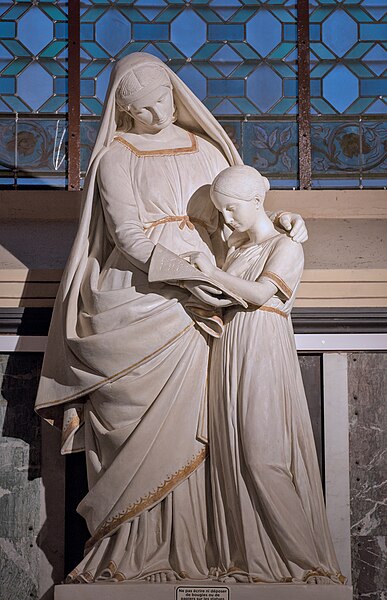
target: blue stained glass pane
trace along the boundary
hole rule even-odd
[[[335,57],[334,55],[327,47],[320,43],[312,42],[310,45],[311,50],[316,54],[319,59],[334,59]]]
[[[387,51],[378,44],[371,49],[363,58],[364,62],[365,61],[375,74],[381,75],[387,67]]]
[[[377,99],[365,112],[368,114],[387,114],[387,103],[382,101],[383,100]]]
[[[68,37],[68,25],[67,23],[59,22],[54,25],[54,33],[56,38],[59,39],[67,39]]]
[[[179,7],[168,7],[167,9],[163,10],[161,14],[159,14],[155,20],[156,22],[161,23],[169,23],[181,12],[181,8]]]
[[[376,78],[371,80],[360,80],[360,88],[361,94],[368,95],[376,95],[374,96],[383,95],[387,95],[387,79],[380,78]]]
[[[19,75],[18,80],[17,92],[30,106],[34,110],[38,110],[41,105],[53,94],[53,78],[38,63],[33,62]]]
[[[152,44],[148,44],[145,48],[145,51],[150,54],[159,58],[163,61],[165,61],[166,57],[159,49]]]
[[[363,113],[366,108],[373,102],[374,98],[358,98],[349,108],[347,112],[349,114],[353,114],[357,115]]]
[[[94,28],[93,24],[89,23],[82,23],[80,26],[80,35],[82,40],[93,40],[94,36]]]
[[[368,40],[379,41],[387,39],[387,24],[360,24],[360,36],[362,40]]]
[[[185,9],[173,22],[171,26],[171,40],[181,52],[183,52],[186,56],[190,57],[206,42],[206,24],[192,9]],[[194,30],[195,35],[191,35]]]
[[[7,22],[3,21],[5,22],[0,22],[0,38],[14,38],[16,34],[16,26],[14,22]]]
[[[372,47],[372,42],[359,42],[358,44],[347,53],[346,58],[349,59],[349,58],[353,59],[362,57],[366,52],[366,51]]]
[[[385,14],[386,7],[384,6],[382,2],[379,6],[379,3],[375,0],[363,0],[362,6],[369,12],[369,14],[373,16],[376,20],[380,20]]]
[[[21,42],[36,56],[53,38],[53,23],[38,7],[33,7],[27,12],[26,12],[20,20],[18,26],[18,36]]]
[[[247,95],[258,107],[263,112],[267,111],[282,97],[282,80],[271,68],[266,65],[262,65],[256,69],[254,73],[250,75],[247,81]]]
[[[208,25],[208,39],[214,41],[221,40],[229,40],[242,41],[244,38],[244,27],[241,25],[214,25]]]
[[[96,40],[111,56],[115,56],[123,46],[130,42],[131,36],[131,26],[128,20],[117,9],[110,9],[97,21],[96,28]]]
[[[64,95],[62,94],[67,94],[68,90],[68,83],[67,78],[61,77],[63,78],[55,78],[54,83],[54,93]]]
[[[276,59],[278,60],[283,58],[294,48],[294,44],[290,43],[282,43],[272,52],[270,53],[269,57],[272,59]],[[297,54],[297,52],[295,56],[296,58]]]
[[[209,96],[244,96],[244,80],[208,80],[208,92]]]
[[[147,40],[151,41],[159,39],[160,40],[168,40],[169,34],[168,26],[163,24],[137,24],[137,23],[133,25],[133,35],[136,39],[141,40]]]
[[[15,79],[11,77],[1,77],[0,80],[0,93],[11,94],[15,93]]]
[[[296,80],[284,80],[283,85],[284,94],[285,96],[296,97],[298,93],[298,85]]]
[[[343,10],[336,10],[325,21],[322,26],[322,39],[329,48],[335,52],[337,56],[342,57],[357,41],[358,34],[356,22]]]
[[[295,25],[290,24],[286,24],[283,26],[284,32],[284,40],[287,41],[296,41],[297,39],[297,26]]]
[[[207,87],[207,80],[196,68],[191,65],[184,65],[178,72],[179,77],[184,81],[200,100],[202,100],[206,97]]]
[[[359,86],[358,79],[343,65],[338,65],[323,79],[323,90],[324,96],[338,111],[343,112],[358,97],[359,91]]]
[[[137,0],[136,5],[145,16],[151,21],[161,12],[166,5],[163,0]]]
[[[16,96],[4,96],[3,99],[11,108],[14,112],[28,112],[30,111],[30,107],[29,107]]]
[[[239,52],[244,59],[249,60],[255,60],[259,59],[259,57],[257,53],[247,44],[246,43],[242,43],[234,42],[235,43],[230,43],[230,46]]]
[[[298,114],[298,107],[296,102],[294,98],[282,98],[274,107],[270,109],[269,113],[273,115],[292,114]]]
[[[171,43],[165,42],[158,42],[157,47],[162,51],[164,55],[171,59],[182,59],[184,58],[183,54],[176,49]]]
[[[102,104],[97,99],[91,98],[82,98],[81,102],[86,108],[90,113],[94,113],[95,114],[100,115],[102,111]]]
[[[110,77],[111,70],[113,65],[110,62],[107,67],[99,76],[96,83],[96,95],[100,100],[103,104],[105,97]],[[89,106],[89,104],[86,105]]]
[[[240,115],[240,111],[227,99],[225,99],[215,108],[214,113],[216,115]]]
[[[296,176],[298,168],[297,135],[297,123],[291,122],[261,121],[263,122],[248,122],[243,124],[243,157],[246,163],[258,169],[264,174],[272,176],[273,175],[288,177]]]
[[[267,56],[268,53],[276,47],[281,40],[281,24],[268,10],[261,10],[254,18],[249,21],[246,28],[247,30],[247,41],[263,56]]]
[[[238,0],[213,0],[211,3],[211,7],[215,9],[218,14],[226,21],[240,8],[241,4]]]
[[[321,96],[321,80],[317,79],[311,79],[310,82],[310,92],[312,96]]]
[[[82,47],[94,58],[108,58],[109,55],[99,46],[94,42],[91,42],[85,41],[83,42],[82,43]]]
[[[321,38],[321,33],[320,26],[316,24],[311,24],[310,27],[310,40],[315,41],[319,41]]]
[[[80,91],[83,96],[93,96],[95,92],[95,84],[94,80],[86,80],[82,79],[80,83]]]
[[[235,70],[236,66],[242,61],[241,57],[228,46],[224,45],[212,58],[212,61],[216,62],[217,66],[222,72],[224,75],[228,76],[231,72]]]

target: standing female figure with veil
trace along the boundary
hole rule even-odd
[[[101,123],[85,183],[82,212],[78,232],[56,300],[36,407],[43,417],[62,429],[62,453],[86,450],[89,491],[77,509],[86,520],[91,534],[83,561],[68,575],[69,582],[118,581],[133,579],[164,581],[180,578],[207,579],[213,560],[209,543],[206,485],[207,460],[206,411],[208,348],[207,333],[219,334],[219,318],[215,309],[229,301],[219,299],[208,289],[188,281],[181,287],[148,281],[148,270],[155,244],[160,243],[177,255],[200,250],[212,259],[212,243],[220,243],[218,216],[208,197],[209,185],[217,174],[227,166],[242,162],[229,137],[205,107],[167,66],[151,55],[134,53],[117,62],[112,73]],[[293,234],[304,237],[303,221],[295,216]],[[207,310],[192,308],[192,294],[207,305]]]

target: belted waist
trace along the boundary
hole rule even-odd
[[[165,217],[153,222],[149,225],[144,227],[145,231],[166,223],[173,222],[179,222],[179,229],[183,230],[186,225],[190,230],[195,230],[195,224],[202,225],[200,226],[206,227],[206,223],[199,219],[194,217],[190,217],[187,215],[183,215],[181,216],[169,216]]]

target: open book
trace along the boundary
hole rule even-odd
[[[158,282],[163,281],[171,283],[182,281],[196,281],[200,284],[206,284],[215,288],[221,292],[221,295],[214,295],[214,298],[229,298],[246,308],[247,304],[242,298],[199,270],[193,266],[186,260],[177,255],[160,244],[156,244],[151,260],[148,275],[149,282]]]

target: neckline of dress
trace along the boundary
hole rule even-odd
[[[196,136],[191,132],[187,132],[191,142],[190,146],[184,147],[164,149],[142,150],[139,149],[129,142],[120,136],[115,136],[115,140],[122,144],[139,157],[150,156],[170,156],[191,153],[197,152],[198,148]]]
[[[243,248],[247,249],[263,245],[277,237],[281,235],[283,235],[282,234],[276,231],[274,234],[262,241],[258,243],[254,243],[250,242],[247,244],[242,244],[242,245],[237,248],[239,249]]]

